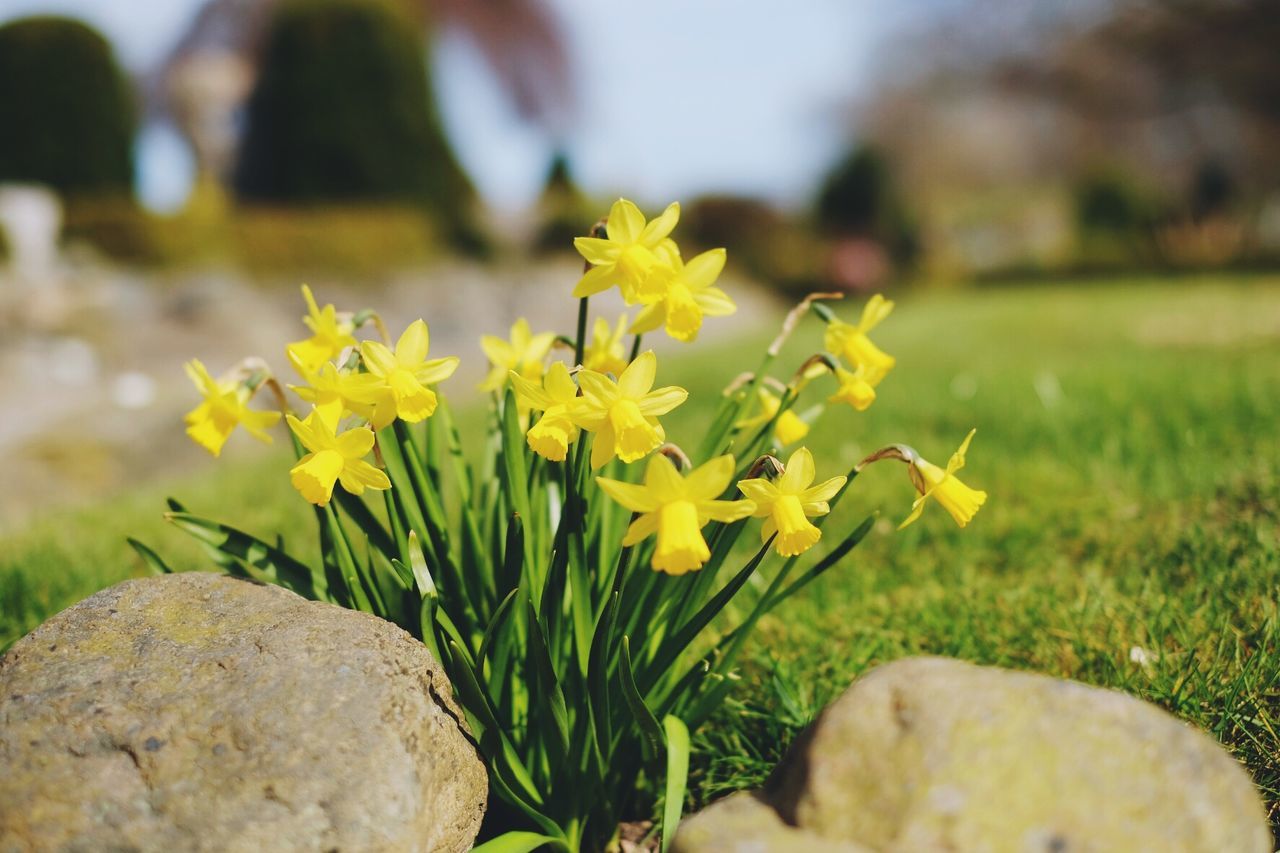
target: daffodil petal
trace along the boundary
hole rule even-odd
[[[645,487],[659,503],[664,504],[685,498],[686,493],[684,480],[676,469],[674,463],[664,455],[660,453],[652,456],[646,468],[644,480]]]
[[[395,349],[395,355],[398,362],[402,365],[412,367],[417,365],[425,360],[429,350],[429,334],[427,324],[419,318],[409,325],[398,340]]]
[[[623,372],[619,377],[617,384],[619,395],[623,397],[638,400],[646,395],[652,387],[656,374],[656,357],[651,350],[640,354]]]
[[[379,342],[373,341],[364,341],[360,347],[361,357],[366,367],[375,375],[384,376],[396,369],[398,365],[395,356],[386,346]]]
[[[844,485],[847,479],[845,476],[838,476],[829,479],[817,485],[800,492],[798,496],[802,502],[808,503],[828,501],[836,495]]]
[[[347,430],[336,438],[335,447],[345,458],[353,460],[362,458],[372,449],[374,442],[374,434],[370,430],[361,428]]]
[[[659,515],[655,512],[649,512],[638,517],[631,523],[622,541],[622,546],[631,546],[656,533],[659,525]]]
[[[606,222],[606,232],[610,241],[616,243],[629,244],[637,241],[645,227],[645,218],[637,206],[629,200],[620,198],[612,206]]]
[[[547,396],[554,402],[563,403],[570,403],[577,395],[577,386],[574,382],[565,363],[557,361],[551,365],[544,380],[544,385]]]
[[[660,301],[643,309],[632,323],[628,331],[632,334],[644,334],[664,326],[666,319],[666,305],[664,301]]]
[[[951,457],[946,468],[946,472],[950,474],[963,468],[965,464],[965,456],[976,431],[974,427],[967,435],[960,446]]]
[[[442,358],[427,361],[413,369],[415,377],[422,384],[435,384],[449,378],[456,370],[460,362],[459,358],[454,355]]]
[[[684,493],[692,500],[698,501],[718,498],[727,488],[734,472],[735,462],[733,455],[725,454],[712,459],[690,472],[684,479]]]
[[[639,401],[638,406],[642,414],[648,417],[654,417],[667,414],[687,400],[688,396],[688,391],[677,386],[667,386],[653,391],[647,394]]]
[[[678,202],[673,202],[657,217],[646,225],[641,221],[643,228],[639,233],[636,239],[643,244],[652,248],[668,237],[678,223],[680,212],[680,206]]]
[[[648,487],[644,485],[630,483],[597,476],[596,481],[602,491],[622,506],[635,512],[647,513],[656,511],[660,504]]]
[[[737,521],[752,515],[756,508],[756,504],[747,498],[742,500],[706,500],[697,502],[699,517],[726,523]]]
[[[784,472],[778,481],[778,488],[780,493],[785,494],[798,495],[810,486],[816,475],[816,469],[811,452],[805,447],[801,447],[794,452],[786,464]]]
[[[768,480],[762,477],[738,481],[737,486],[745,497],[756,503],[758,516],[767,514],[769,507],[778,497],[778,491],[776,486]]]
[[[711,286],[720,275],[725,265],[727,254],[725,249],[717,248],[702,253],[694,257],[684,266],[683,275],[685,282],[691,289],[700,290]]]
[[[607,266],[596,266],[584,273],[572,292],[573,298],[582,298],[591,296],[606,290],[614,284],[618,277],[616,268],[612,265]]]

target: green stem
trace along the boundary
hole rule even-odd
[[[579,302],[579,310],[577,324],[577,332],[575,344],[575,364],[580,365],[583,363],[585,348],[585,339],[587,327],[588,311],[588,297],[582,297]]]
[[[638,333],[634,337],[634,339],[628,363],[635,361],[640,352],[641,343],[643,335]]]

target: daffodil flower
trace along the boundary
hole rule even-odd
[[[837,494],[847,481],[845,476],[837,476],[812,487],[816,472],[812,455],[807,448],[801,447],[795,451],[785,465],[784,473],[775,482],[762,478],[743,480],[737,484],[743,494],[755,503],[754,516],[766,519],[761,531],[761,541],[766,541],[776,533],[775,548],[779,556],[790,557],[800,555],[815,545],[821,538],[821,530],[810,522],[809,518],[824,515],[830,511],[828,501]]]
[[[498,391],[503,388],[509,372],[513,371],[530,381],[537,382],[543,374],[545,359],[555,340],[555,334],[550,332],[533,334],[527,320],[521,317],[510,328],[510,341],[489,334],[481,338],[481,346],[491,365],[490,371],[479,387],[487,391]]]
[[[853,372],[842,367],[836,367],[835,373],[838,385],[836,392],[828,398],[829,402],[845,403],[857,411],[864,411],[870,407],[876,398],[875,386],[883,376],[870,371],[864,365],[859,365]]]
[[[964,528],[987,500],[987,492],[970,488],[953,475],[965,465],[965,455],[976,430],[970,431],[960,446],[951,457],[945,470],[919,457],[915,457],[911,463],[920,476],[912,478],[921,494],[914,502],[911,514],[899,525],[899,529],[904,528],[919,518],[928,499],[932,497],[946,509],[960,527]]]
[[[429,349],[429,334],[427,324],[420,319],[413,322],[397,341],[394,352],[379,342],[366,341],[361,344],[361,357],[370,374],[378,378],[382,386],[389,390],[396,415],[407,422],[419,422],[431,416],[437,407],[436,395],[428,386],[447,379],[456,370],[459,360],[455,357],[426,360]]]
[[[695,340],[705,316],[727,316],[736,312],[736,306],[724,291],[713,285],[722,271],[726,260],[726,250],[713,249],[698,255],[685,264],[680,257],[678,250],[671,241],[665,241],[655,252],[661,265],[666,267],[666,285],[659,296],[638,315],[630,330],[634,334],[644,333],[664,326],[669,336],[686,343]]]
[[[617,325],[611,327],[606,319],[599,317],[595,320],[591,339],[584,349],[583,366],[591,370],[604,374],[620,375],[627,365],[622,339],[627,329],[627,314],[622,314],[619,319]]]
[[[756,508],[751,500],[719,500],[734,473],[734,459],[730,454],[715,458],[682,477],[673,464],[665,455],[657,454],[648,462],[643,484],[633,484],[600,477],[595,478],[601,490],[627,509],[640,514],[631,524],[623,540],[623,546],[634,545],[651,535],[657,533],[657,543],[652,562],[653,569],[675,575],[698,569],[710,558],[710,551],[700,529],[710,521],[733,522],[749,516]]]
[[[518,405],[542,412],[542,416],[527,432],[526,439],[529,446],[534,452],[551,461],[559,462],[566,458],[568,448],[578,436],[579,430],[570,417],[570,409],[576,402],[578,389],[563,362],[554,362],[547,372],[541,385],[533,383],[512,370],[510,377],[516,392]]]
[[[302,320],[314,332],[311,338],[287,344],[286,352],[290,360],[303,366],[307,373],[314,373],[320,370],[323,364],[339,355],[344,348],[357,346],[357,341],[353,335],[354,327],[351,320],[339,317],[333,304],[326,304],[323,309],[319,308],[309,287],[304,284],[301,289],[308,306],[308,316]]]
[[[302,422],[290,414],[287,419],[288,425],[309,452],[291,470],[291,482],[307,501],[323,507],[330,501],[336,481],[349,492],[359,496],[367,488],[381,490],[389,489],[391,485],[387,475],[363,459],[373,447],[375,437],[371,430],[363,427],[350,429],[336,436],[334,431],[315,410]]]
[[[332,362],[326,362],[317,373],[311,373],[290,353],[295,367],[308,384],[288,386],[303,400],[312,403],[316,412],[331,430],[336,430],[340,421],[349,412],[370,421],[377,430],[387,425],[395,418],[395,404],[389,388],[374,374],[339,370]]]
[[[247,406],[252,394],[243,382],[228,380],[220,381],[213,379],[201,361],[194,359],[184,365],[185,371],[205,399],[184,417],[187,435],[216,458],[237,425],[242,425],[248,433],[266,443],[271,443],[272,438],[265,430],[278,422],[281,413],[277,412],[251,410]]]
[[[842,356],[856,367],[863,367],[866,372],[864,376],[874,387],[893,367],[897,360],[885,353],[870,340],[868,333],[887,317],[893,311],[894,303],[886,299],[880,294],[875,294],[865,305],[859,323],[854,325],[833,319],[827,326],[824,344],[828,351]]]
[[[585,273],[573,291],[575,298],[587,297],[618,285],[627,304],[634,304],[661,292],[663,284],[660,276],[651,276],[658,261],[655,251],[673,230],[679,219],[679,203],[673,203],[658,217],[648,222],[635,204],[625,199],[620,199],[612,205],[606,224],[606,238],[590,237],[575,237],[575,248],[593,267]]]
[[[585,369],[578,373],[578,383],[584,395],[570,408],[571,419],[580,427],[595,434],[591,457],[591,466],[597,470],[615,456],[628,463],[638,460],[663,443],[666,434],[656,418],[673,410],[687,399],[688,391],[673,385],[651,391],[656,373],[656,357],[651,350],[636,358],[622,373],[616,382],[603,374]]]
[[[810,427],[803,419],[792,410],[788,409],[777,417],[774,427],[774,438],[782,448],[801,440],[808,434]],[[752,429],[767,423],[777,415],[781,402],[780,398],[764,387],[758,387],[757,394],[760,410],[758,414],[740,421],[736,425],[741,429]]]

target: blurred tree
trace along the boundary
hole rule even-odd
[[[78,21],[57,17],[29,17],[0,26],[0,156],[0,180],[43,183],[68,196],[132,195],[133,175],[132,147],[136,118],[129,84],[114,58],[110,45],[100,34]]]
[[[1229,211],[1235,199],[1236,189],[1234,181],[1230,172],[1222,161],[1216,158],[1202,160],[1197,168],[1191,184],[1190,197],[1190,210],[1193,218],[1197,223]]]
[[[290,203],[373,201],[405,202],[425,207],[449,231],[466,219],[474,191],[445,140],[429,83],[424,39],[419,28],[396,7],[380,0],[290,0],[278,6],[263,42],[260,75],[250,98],[235,179],[238,195],[247,200]]]
[[[596,215],[590,209],[591,202],[581,191],[574,180],[567,155],[562,151],[557,151],[551,161],[538,204],[540,224],[534,245],[537,250],[547,252],[572,252],[573,237],[585,235],[590,229]]]
[[[867,143],[855,147],[844,160],[837,165],[825,180],[817,198],[816,209],[819,224],[824,230],[844,236],[855,236],[873,239],[881,244],[896,264],[907,264],[914,260],[918,247],[916,233],[895,185],[888,160],[878,148]]]

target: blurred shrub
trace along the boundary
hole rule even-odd
[[[593,224],[602,214],[594,208],[593,203],[579,188],[574,180],[567,156],[559,151],[552,159],[538,204],[538,231],[534,239],[534,250],[541,252],[573,252],[573,239],[588,233]]]
[[[1154,232],[1167,217],[1166,206],[1155,190],[1145,185],[1135,176],[1113,165],[1088,171],[1078,181],[1074,190],[1076,218],[1081,247],[1081,267],[1103,268],[1151,263],[1160,259]]]
[[[57,17],[29,17],[0,26],[0,181],[30,182],[48,185],[67,197],[115,195],[125,197],[132,195],[133,166],[131,149],[135,130],[135,110],[128,82],[116,62],[109,44],[101,35],[78,21]]]
[[[681,228],[691,245],[690,253],[718,247],[728,248],[731,266],[787,294],[803,293],[827,287],[826,272],[830,244],[805,224],[784,215],[766,202],[756,199],[724,195],[711,195],[694,199],[681,213]]]
[[[132,264],[150,264],[164,260],[156,238],[157,217],[147,212],[131,197],[117,195],[113,196],[76,197],[69,198],[65,206],[62,238],[68,244],[87,244],[110,259]]]
[[[1231,174],[1224,163],[1214,157],[1200,161],[1193,177],[1189,194],[1189,205],[1192,218],[1198,222],[1230,212],[1236,197],[1236,186]]]
[[[294,277],[319,274],[330,275],[370,276],[432,260],[439,242],[430,219],[419,207],[363,206],[288,208],[242,208],[231,222],[231,240],[239,261],[249,270],[258,274],[279,274]]]
[[[822,231],[839,236],[865,238],[879,242],[897,265],[908,265],[914,261],[919,249],[917,231],[895,186],[890,165],[884,154],[872,145],[862,144],[855,147],[827,176],[816,200],[816,214]]]
[[[363,203],[380,201],[418,206],[434,215],[441,228],[452,234],[464,231],[474,191],[445,140],[430,87],[421,27],[383,0],[285,0],[274,14],[263,43],[259,77],[247,105],[246,126],[235,177],[236,188],[242,200],[274,204]]]

